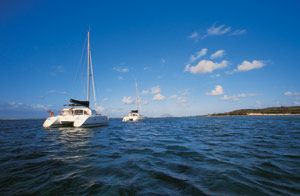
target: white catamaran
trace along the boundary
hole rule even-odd
[[[140,98],[138,92],[137,82],[135,80],[136,96],[136,108],[137,106],[136,110],[131,110],[131,112],[130,112],[125,116],[124,116],[122,121],[124,122],[133,121],[133,122],[138,121],[143,119],[143,116],[139,114],[139,112],[141,109],[140,102]]]
[[[90,108],[90,92],[91,88],[90,84],[92,81],[92,90],[95,110],[97,107],[96,94],[92,60],[90,46],[90,31],[88,31],[87,36],[87,96],[85,101],[70,99],[70,102],[67,107],[61,110],[59,115],[55,116],[53,112],[50,112],[50,117],[47,118],[43,124],[43,128],[58,127],[90,127],[103,126],[108,125],[109,120],[107,116],[101,114],[97,111]]]

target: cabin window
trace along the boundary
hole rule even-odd
[[[74,113],[76,115],[82,115],[83,114],[83,110],[75,110]]]

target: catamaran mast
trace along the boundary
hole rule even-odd
[[[88,102],[90,99],[90,31],[88,31],[87,36],[87,98],[86,98]]]
[[[95,88],[94,73],[92,59],[91,51],[90,46],[90,31],[88,31],[87,37],[88,35],[87,42],[87,101],[90,101],[90,83],[92,79],[92,90],[94,102],[94,109],[97,109],[97,104]]]

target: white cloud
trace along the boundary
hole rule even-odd
[[[222,86],[221,85],[217,85],[215,88],[215,90],[214,88],[211,92],[207,93],[207,95],[214,96],[216,96],[224,94],[224,91]]]
[[[157,95],[156,93],[153,97],[153,100],[160,101],[164,100],[165,98],[165,96],[159,93]]]
[[[197,56],[201,57],[206,55],[208,50],[207,48],[204,48],[200,50],[197,54]]]
[[[243,35],[247,33],[247,30],[245,29],[238,29],[234,31],[229,35],[235,36],[242,35]]]
[[[231,29],[233,28],[224,24],[219,25],[213,24],[213,25],[208,28],[207,28],[206,32],[204,32],[200,33],[196,31],[187,36],[188,38],[196,42],[200,39],[204,39],[210,36],[223,36],[221,35],[236,36],[243,35],[247,33],[247,30],[245,29]]]
[[[219,36],[226,35],[235,36],[242,35],[247,33],[247,30],[245,29],[239,29],[233,30],[232,27],[228,26],[224,25],[226,24],[219,25],[213,24],[215,25],[210,26],[206,31],[205,35],[200,38],[203,39],[204,39],[208,37],[209,36]],[[198,36],[199,38],[199,33]]]
[[[160,86],[156,86],[151,88],[151,93],[153,94],[157,94],[161,93],[161,91]]]
[[[164,65],[166,63],[166,59],[165,58],[161,58],[161,61]]]
[[[69,94],[65,91],[50,90],[48,91],[43,95],[38,98],[43,99],[44,99],[49,96],[52,95],[67,95]]]
[[[213,25],[209,28],[207,30],[207,36],[214,36],[223,35],[231,31],[231,27],[227,27],[227,26],[223,24],[224,25],[218,25],[220,26]]]
[[[49,109],[49,107],[42,104],[32,104],[29,106],[33,109],[40,110],[44,110],[45,111]]]
[[[193,62],[201,57],[205,56],[207,54],[208,50],[207,48],[204,48],[202,49],[195,54],[193,55],[191,55],[190,60],[190,62]]]
[[[213,74],[209,77],[213,78],[217,78],[221,77],[221,74]]]
[[[227,62],[229,61],[223,60],[222,62],[218,63],[214,62],[210,60],[202,60],[198,62],[197,65],[193,66],[189,64],[187,66],[186,64],[185,71],[187,72],[191,72],[189,73],[196,74],[209,73],[214,71],[215,70],[227,67],[229,63]]]
[[[186,105],[188,101],[186,96],[180,96],[177,98],[177,102],[183,105]]]
[[[132,97],[128,96],[129,97],[124,96],[122,99],[122,102],[125,104],[132,104],[133,102],[133,101]]]
[[[196,41],[199,39],[199,33],[197,32],[193,32],[187,37],[190,39]]]
[[[169,99],[175,100],[177,104],[181,104],[180,105],[185,107],[188,106],[188,98],[189,92],[186,88],[186,90],[178,92],[178,94],[174,94],[170,96],[169,95]]]
[[[118,72],[123,73],[129,72],[129,69],[125,67],[113,67],[113,70]]]
[[[141,94],[142,94],[146,95],[151,93],[152,94],[156,94],[161,93],[161,89],[160,86],[155,86],[153,87],[152,87],[149,89],[142,90]]]
[[[249,71],[254,69],[258,69],[264,67],[265,65],[266,64],[262,61],[258,60],[254,60],[251,62],[244,60],[246,61],[244,61],[240,64],[237,66],[237,70],[234,71],[244,72]]]
[[[283,94],[286,96],[300,96],[300,92],[295,92],[287,91]]]
[[[161,101],[165,99],[166,98],[163,94],[162,96],[162,92],[160,86],[153,86],[155,87],[150,87],[152,88],[144,90],[143,89],[142,94],[146,95],[148,94],[152,94],[153,96],[153,98],[152,99],[157,101]],[[148,105],[148,102],[147,103]]]
[[[223,50],[217,50],[216,52],[212,54],[210,58],[213,59],[220,58],[224,56],[225,55],[225,51]]]
[[[256,95],[252,93],[239,93],[241,94],[232,95],[228,96],[230,95],[225,95],[220,99],[224,100],[237,101],[241,99],[242,98],[252,97]]]
[[[14,110],[15,109],[19,110],[23,110],[40,111],[47,111],[51,106],[52,105],[45,106],[47,105],[39,104],[27,104],[20,102],[10,101],[12,102],[8,102],[4,108],[6,107],[7,108],[10,110]]]

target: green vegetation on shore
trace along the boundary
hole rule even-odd
[[[300,106],[295,106],[285,107],[281,106],[283,107],[272,107],[260,109],[246,109],[236,110],[229,112],[212,114],[209,116],[215,116],[240,115],[249,115],[253,114],[262,115],[269,115],[267,114],[274,115],[278,115],[283,114],[281,115],[294,114],[300,114]]]

